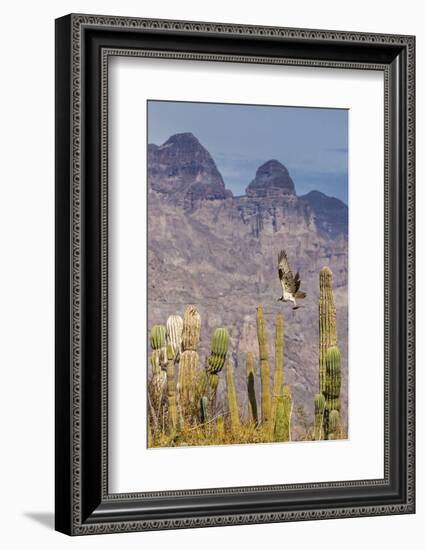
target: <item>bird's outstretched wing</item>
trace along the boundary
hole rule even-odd
[[[301,283],[300,278],[299,272],[298,271],[294,277],[295,292],[297,292],[299,290],[300,286]]]
[[[287,256],[286,253],[283,249],[278,256],[278,272],[280,281],[284,292],[295,294],[300,286],[300,280],[298,272],[295,277],[289,267]]]

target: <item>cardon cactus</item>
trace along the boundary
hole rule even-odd
[[[240,419],[237,398],[234,381],[233,371],[233,367],[231,363],[227,363],[226,368],[226,381],[227,389],[228,405],[230,418],[231,430],[235,436],[240,428]]]
[[[177,315],[173,315],[168,317],[166,324],[167,339],[167,343],[172,346],[174,360],[178,362],[180,359],[181,350],[182,346],[182,342],[183,320],[181,316]]]
[[[314,400],[314,408],[315,416],[314,427],[314,431],[313,436],[314,440],[321,440],[323,437],[323,423],[325,404],[325,398],[323,394],[316,394]]]
[[[263,311],[263,307],[258,305],[257,312],[257,329],[259,350],[260,364],[261,390],[261,401],[262,423],[265,426],[270,426],[271,420],[271,410],[272,404],[271,399],[270,372],[268,360],[268,344],[267,335]]]
[[[340,430],[340,415],[338,411],[336,410],[331,410],[329,414],[329,439],[338,439],[338,435]]]
[[[156,325],[152,327],[150,335],[150,341],[152,350],[151,357],[151,377],[149,383],[149,390],[151,398],[151,402],[154,413],[159,417],[166,385],[167,354],[166,349],[166,328],[162,325]]]
[[[254,423],[256,427],[258,424],[258,414],[256,397],[255,390],[254,363],[253,353],[248,352],[246,356],[246,369],[247,381],[248,403],[248,417],[249,421]]]
[[[209,374],[218,374],[222,369],[224,365],[229,344],[229,334],[227,328],[217,328],[214,332],[212,340],[211,353],[208,358],[208,360],[206,369]]]
[[[276,317],[275,349],[275,364],[274,379],[272,403],[272,419],[276,418],[275,417],[278,399],[281,394],[282,386],[284,382],[284,317],[282,313],[278,313]]]
[[[158,370],[161,369],[166,370],[167,366],[166,338],[166,329],[164,325],[154,325],[151,330],[150,337],[150,341],[152,350],[151,359],[151,363],[153,375],[156,375]]]
[[[219,415],[216,420],[216,436],[218,443],[222,443],[223,442],[225,437],[225,433],[223,417]]]
[[[326,375],[326,353],[328,348],[337,345],[336,316],[336,310],[334,300],[332,285],[332,280],[333,276],[331,270],[327,267],[323,267],[320,272],[320,289],[319,312],[319,392],[324,394]]]
[[[196,394],[197,373],[199,366],[199,357],[198,352],[191,350],[186,350],[181,355],[178,378],[179,392],[179,402],[185,419],[189,419],[193,412],[194,401],[196,397],[195,392]]]
[[[150,338],[151,346],[152,350],[158,350],[166,347],[166,327],[163,325],[154,325],[151,330]]]
[[[185,351],[193,351],[197,350],[198,345],[200,337],[201,322],[200,315],[194,305],[188,305],[185,310],[184,315],[183,321],[182,340],[182,349]]]
[[[182,341],[182,346],[183,352],[181,353],[178,379],[179,389],[179,403],[182,410],[183,416],[186,421],[192,421],[192,417],[197,414],[198,405],[196,392],[199,366],[199,356],[197,350],[200,334],[200,329],[201,323],[200,316],[195,307],[190,305],[186,307],[183,320]]]
[[[151,330],[150,337],[151,348],[152,348],[151,358],[152,376],[154,377],[158,377],[160,373],[160,369],[166,370],[167,365],[166,342],[166,328],[162,325],[154,325]],[[160,376],[160,378],[163,379],[164,375]]]
[[[291,419],[293,403],[290,388],[287,384],[283,389],[282,395],[278,396],[277,404],[274,427],[274,441],[291,441]]]
[[[215,405],[217,388],[219,380],[218,375],[224,366],[229,344],[229,334],[227,328],[216,328],[212,338],[211,352],[207,359],[206,370],[207,385],[208,385],[207,391],[209,396],[210,407],[213,411]]]
[[[340,363],[340,352],[338,346],[333,346],[328,348],[326,354],[326,375],[324,393],[325,400],[324,423],[324,436],[327,440],[330,432],[330,412],[336,409],[337,413],[340,409],[341,370]]]
[[[206,396],[202,396],[199,403],[200,409],[200,418],[201,424],[205,424],[208,420],[208,400]]]
[[[167,389],[168,407],[169,429],[169,433],[172,437],[176,434],[178,421],[176,391],[175,379],[174,360],[175,355],[172,344],[168,344],[167,349]]]
[[[328,349],[326,355],[326,376],[324,394],[326,401],[326,409],[331,410],[340,410],[340,399],[341,379],[340,352],[338,346],[333,346]]]

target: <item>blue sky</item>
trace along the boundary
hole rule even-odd
[[[277,159],[287,167],[295,184],[297,194],[302,195],[314,189],[343,200],[347,205],[348,197],[348,110],[337,109],[224,104],[158,101],[148,101],[148,142],[161,145],[174,133],[192,132],[213,157],[224,179],[226,187],[232,190],[235,195],[241,195],[254,176],[257,168],[269,159]]]

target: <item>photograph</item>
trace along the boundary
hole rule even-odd
[[[217,445],[330,441],[350,438],[348,391],[351,366],[348,362],[348,217],[349,209],[348,158],[349,109],[307,106],[265,105],[147,100],[147,172],[146,177],[147,207],[147,335],[148,365],[139,365],[147,371],[147,448]]]

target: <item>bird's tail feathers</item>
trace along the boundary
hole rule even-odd
[[[295,295],[296,298],[301,299],[305,298],[306,297],[306,293],[301,291],[297,291]]]

